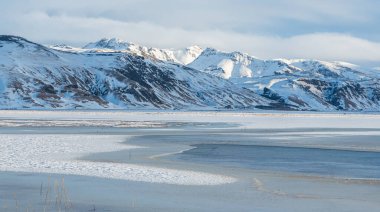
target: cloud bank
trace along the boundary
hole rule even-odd
[[[239,50],[261,58],[305,58],[327,60],[339,60],[360,63],[375,63],[380,61],[380,30],[376,25],[380,19],[377,9],[380,5],[379,1],[364,0],[360,1],[354,0],[343,1],[339,0],[312,0],[308,1],[290,0],[270,0],[266,1],[244,0],[229,1],[225,0],[196,0],[192,1],[176,0],[149,1],[145,0],[114,0],[108,1],[92,0],[74,1],[22,0],[7,3],[0,10],[0,34],[11,34],[23,36],[31,40],[47,44],[62,43],[80,46],[103,37],[115,37],[149,46],[165,48],[177,48],[196,44],[206,47],[210,46],[219,49],[229,51]]]

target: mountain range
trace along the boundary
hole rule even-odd
[[[72,109],[76,108],[89,109],[153,109],[208,110],[300,110],[323,111],[380,111],[380,74],[374,70],[363,69],[359,66],[345,62],[332,62],[303,59],[288,60],[282,59],[264,60],[239,52],[225,52],[210,48],[203,49],[197,45],[182,49],[163,49],[147,47],[113,38],[96,41],[79,48],[63,45],[45,46],[17,36],[1,35],[0,40],[0,109]]]

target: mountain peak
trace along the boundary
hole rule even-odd
[[[84,46],[83,49],[88,50],[92,50],[104,52],[113,51],[119,51],[131,53],[141,56],[149,57],[154,59],[171,62],[178,63],[185,65],[189,64],[193,61],[203,52],[202,48],[196,45],[181,49],[162,49],[150,47],[141,46],[137,44],[130,42],[125,41],[117,38],[103,38],[95,42],[90,43]]]
[[[82,48],[87,49],[105,49],[120,50],[124,50],[128,49],[129,46],[134,45],[133,43],[127,42],[118,38],[103,38],[98,41],[89,43]]]
[[[217,54],[219,51],[220,53],[220,51],[214,48],[208,47],[202,52],[203,57],[204,56],[214,55]]]
[[[238,51],[229,52],[223,51],[210,47],[208,47],[203,51],[202,56],[220,55],[224,57],[229,57],[227,58],[242,60],[237,58],[243,58],[252,60],[257,58],[246,53],[245,53]]]
[[[187,46],[186,50],[201,51],[203,51],[203,48],[198,45],[193,45],[188,47]]]

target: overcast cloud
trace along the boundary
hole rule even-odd
[[[309,58],[327,60],[340,60],[363,64],[379,65],[380,57],[380,14],[378,10],[380,6],[380,1],[374,0],[226,0],[94,0],[67,0],[63,1],[41,0],[18,0],[2,3],[0,9],[0,34],[8,34],[19,35],[31,40],[45,44],[64,43],[77,46],[81,46],[89,42],[105,37],[116,37],[144,45],[165,48],[177,48],[197,44],[204,47],[212,47],[228,51],[238,50],[263,58]]]

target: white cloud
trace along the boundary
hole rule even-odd
[[[380,61],[380,44],[344,34],[330,33],[320,33],[300,35],[291,37],[285,37],[263,36],[226,31],[216,30],[205,30],[201,31],[191,30],[186,30],[178,28],[170,28],[145,22],[131,23],[111,20],[103,18],[90,18],[59,16],[49,16],[44,13],[32,13],[22,17],[14,23],[21,26],[20,33],[27,35],[30,39],[39,41],[51,39],[80,42],[82,44],[96,40],[102,37],[119,37],[123,39],[151,46],[164,47],[181,47],[193,44],[198,44],[204,46],[209,46],[230,51],[235,50],[240,50],[259,57],[268,58],[280,57],[291,58],[309,58],[335,60],[360,61],[361,60]],[[50,30],[44,30],[47,26]]]
[[[130,41],[150,46],[169,48],[174,48],[197,44],[205,47],[209,46],[228,51],[239,50],[261,58],[309,58],[325,60],[339,60],[359,63],[370,61],[380,61],[380,43],[357,37],[343,32],[337,33],[319,33],[326,30],[309,32],[287,33],[297,28],[293,22],[282,25],[281,19],[313,23],[310,28],[320,24],[331,25],[325,19],[330,19],[332,25],[339,23],[362,23],[373,19],[373,13],[363,14],[361,7],[355,7],[354,0],[344,1],[330,1],[320,0],[316,1],[278,0],[275,4],[270,0],[266,3],[262,1],[248,1],[241,0],[239,4],[232,4],[224,0],[219,0],[220,4],[212,4],[212,0],[199,2],[200,9],[186,1],[180,0],[168,7],[169,1],[139,1],[135,0],[106,2],[102,1],[83,1],[76,3],[72,0],[64,1],[67,3],[39,0],[40,4],[35,1],[25,1],[21,3],[6,4],[4,11],[0,8],[0,34],[11,34],[20,35],[34,41],[50,44],[63,42],[69,44],[80,45],[106,37],[117,37]],[[267,27],[282,28],[285,33],[270,33],[259,30]],[[368,0],[360,4],[371,11]],[[141,8],[145,3],[151,5],[140,10],[132,11],[136,8]]]

